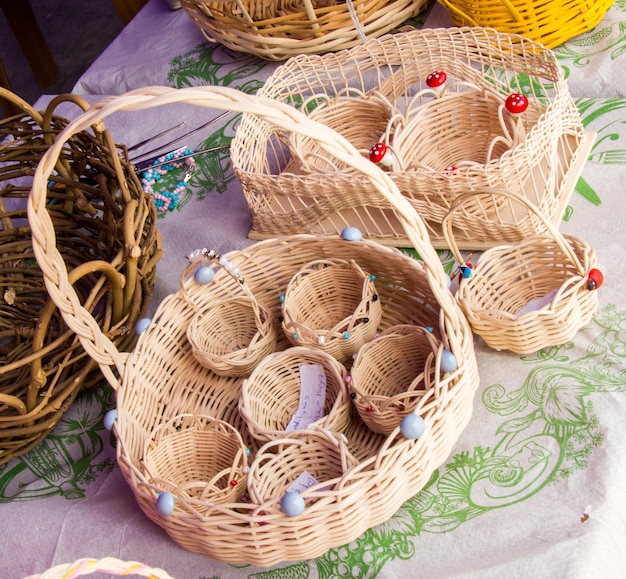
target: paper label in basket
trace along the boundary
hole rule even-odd
[[[300,493],[309,488],[315,485],[319,482],[309,472],[305,470],[299,475],[287,489],[288,492],[291,491],[299,492]]]
[[[323,416],[326,393],[326,378],[324,370],[322,366],[317,364],[310,364],[299,366],[300,378],[300,396],[298,409],[285,429],[291,431],[305,428]]]

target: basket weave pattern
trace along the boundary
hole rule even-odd
[[[38,444],[57,424],[80,390],[101,382],[103,377],[95,362],[89,359],[75,334],[68,327],[44,283],[44,277],[36,261],[31,238],[36,232],[27,218],[26,205],[36,165],[68,121],[55,113],[56,108],[66,100],[73,100],[80,108],[89,106],[77,97],[59,97],[53,100],[45,111],[37,112],[15,95],[3,90],[0,94],[24,112],[0,123],[0,464],[21,455]],[[70,271],[70,280],[81,302],[94,317],[99,328],[123,351],[133,347],[136,337],[133,328],[136,320],[143,316],[154,285],[155,266],[161,251],[153,204],[145,195],[129,163],[102,125],[91,131],[84,130],[68,141],[49,181],[46,206],[65,262]]]
[[[438,0],[449,12],[454,26],[476,26],[491,27],[503,32],[518,34],[539,42],[550,48],[558,46],[573,37],[588,31],[595,27],[602,19],[615,0],[442,0]]]
[[[251,53],[269,60],[282,60],[301,54],[317,54],[345,49],[362,43],[365,38],[375,38],[393,30],[409,19],[417,16],[431,4],[430,0],[349,0],[345,2],[334,0],[224,0],[216,2],[208,2],[204,0],[181,0],[182,6],[210,42],[218,42],[236,51]]]
[[[295,57],[274,72],[259,93],[299,107],[352,142],[365,158],[377,140],[391,146],[397,162],[388,170],[392,179],[423,219],[434,247],[446,247],[440,223],[458,194],[491,187],[527,196],[553,224],[561,219],[593,137],[585,131],[554,54],[536,43],[490,29],[420,29],[381,38],[335,55]],[[233,143],[232,156],[235,172],[241,181],[254,223],[249,237],[256,239],[296,233],[339,233],[345,226],[356,226],[369,238],[393,245],[409,245],[400,220],[392,205],[382,202],[365,176],[323,153],[316,139],[289,134],[252,115],[244,115]],[[500,213],[495,206],[467,205],[452,218],[458,245],[463,248],[484,249],[501,243],[516,242],[537,231],[526,213]],[[501,107],[512,93],[524,93],[528,99],[528,110],[515,118]],[[443,70],[449,79],[443,91],[428,88],[426,81],[431,73]]]
[[[224,561],[268,565],[283,561],[317,557],[332,547],[348,543],[369,528],[392,517],[402,503],[425,486],[434,470],[446,459],[456,439],[469,421],[478,378],[471,330],[449,290],[446,275],[419,216],[401,194],[388,175],[360,155],[344,138],[288,105],[222,87],[203,87],[178,90],[153,87],[108,100],[106,112],[150,107],[174,101],[255,114],[281,125],[285,131],[314,135],[327,145],[327,154],[364,172],[375,185],[380,197],[395,205],[422,262],[368,240],[349,240],[336,236],[297,235],[264,241],[238,252],[227,253],[228,261],[245,274],[245,282],[252,294],[279,319],[280,299],[292,278],[309,262],[319,260],[353,260],[365,271],[375,275],[381,310],[380,331],[400,323],[433,328],[457,362],[457,369],[434,376],[436,395],[421,415],[427,428],[422,438],[409,439],[396,430],[387,438],[366,428],[356,412],[350,412],[341,431],[328,435],[338,443],[345,438],[350,456],[359,461],[356,467],[347,467],[333,491],[308,503],[303,513],[294,518],[281,511],[281,497],[272,492],[260,502],[248,500],[235,504],[212,504],[176,496],[171,513],[166,515],[157,509],[157,501],[164,489],[147,478],[141,460],[146,444],[157,427],[181,414],[203,415],[227,422],[244,435],[248,430],[238,408],[244,379],[215,375],[196,359],[185,337],[193,316],[208,303],[242,295],[241,284],[233,284],[227,272],[217,271],[211,284],[200,284],[193,275],[182,278],[180,290],[163,301],[131,354],[124,357],[106,337],[100,334],[63,279],[67,276],[53,239],[37,246],[36,255],[49,283],[57,276],[65,298],[58,300],[64,315],[117,391],[117,418],[114,425],[120,468],[143,512],[183,547]],[[59,139],[47,153],[37,169],[29,213],[30,220],[41,221],[39,229],[47,234],[45,205],[46,182],[62,143]],[[78,131],[103,115],[99,104],[73,122],[67,134]],[[282,355],[291,344],[280,334],[276,347]],[[329,471],[319,478],[341,474]],[[251,453],[264,454],[255,447]]]

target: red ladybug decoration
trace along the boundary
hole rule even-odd
[[[595,268],[594,268],[589,271],[587,282],[587,288],[590,290],[594,290],[599,288],[603,283],[604,279],[603,275],[601,271]]]

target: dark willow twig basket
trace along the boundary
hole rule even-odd
[[[54,113],[61,103],[71,100],[84,109],[89,105],[76,97],[56,97],[41,114],[7,90],[0,89],[0,96],[15,104],[24,113],[0,121],[0,465],[36,446],[55,426],[81,389],[100,383],[104,379],[96,362],[86,355],[78,339],[64,321],[46,287],[32,248],[32,232],[27,216],[27,203],[33,176],[41,158],[68,121]],[[67,142],[49,180],[46,207],[70,273],[69,279],[85,308],[93,315],[102,331],[123,351],[134,345],[135,332],[129,330],[144,313],[154,285],[155,266],[161,252],[154,205],[146,196],[131,167],[114,143],[111,135],[101,122],[90,131],[79,132]]]

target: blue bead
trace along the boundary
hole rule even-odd
[[[111,431],[115,422],[117,418],[117,409],[113,409],[108,411],[105,415],[103,419],[103,423],[106,430]]]
[[[292,517],[301,515],[305,509],[305,502],[300,493],[293,491],[288,491],[282,498],[280,503],[282,511],[288,516]]]
[[[214,278],[214,270],[211,266],[203,265],[196,269],[194,276],[195,281],[200,284],[206,284],[211,282]]]
[[[171,515],[174,510],[175,503],[174,498],[172,494],[168,492],[164,492],[159,495],[157,502],[157,509],[159,513],[165,516]]]
[[[458,363],[455,356],[451,351],[446,349],[442,350],[441,363],[441,370],[444,372],[452,372],[458,369]]]
[[[351,241],[358,241],[362,240],[362,233],[358,228],[354,227],[348,227],[341,231],[341,237],[346,240]]]
[[[345,332],[343,335],[343,338],[346,340],[350,339],[351,335],[349,332]]]
[[[136,322],[135,326],[135,330],[138,335],[142,333],[147,329],[151,322],[151,318],[141,318]]]
[[[285,297],[284,294],[281,294],[279,298],[279,300],[281,303],[285,301]]]
[[[416,439],[423,435],[426,426],[425,422],[421,416],[414,414],[408,414],[401,420],[400,430],[405,437],[409,439]]]
[[[430,333],[433,333],[433,328],[429,326],[427,328],[426,326],[426,330]]]
[[[376,275],[370,275],[369,277],[371,281],[375,281],[376,279]]]

